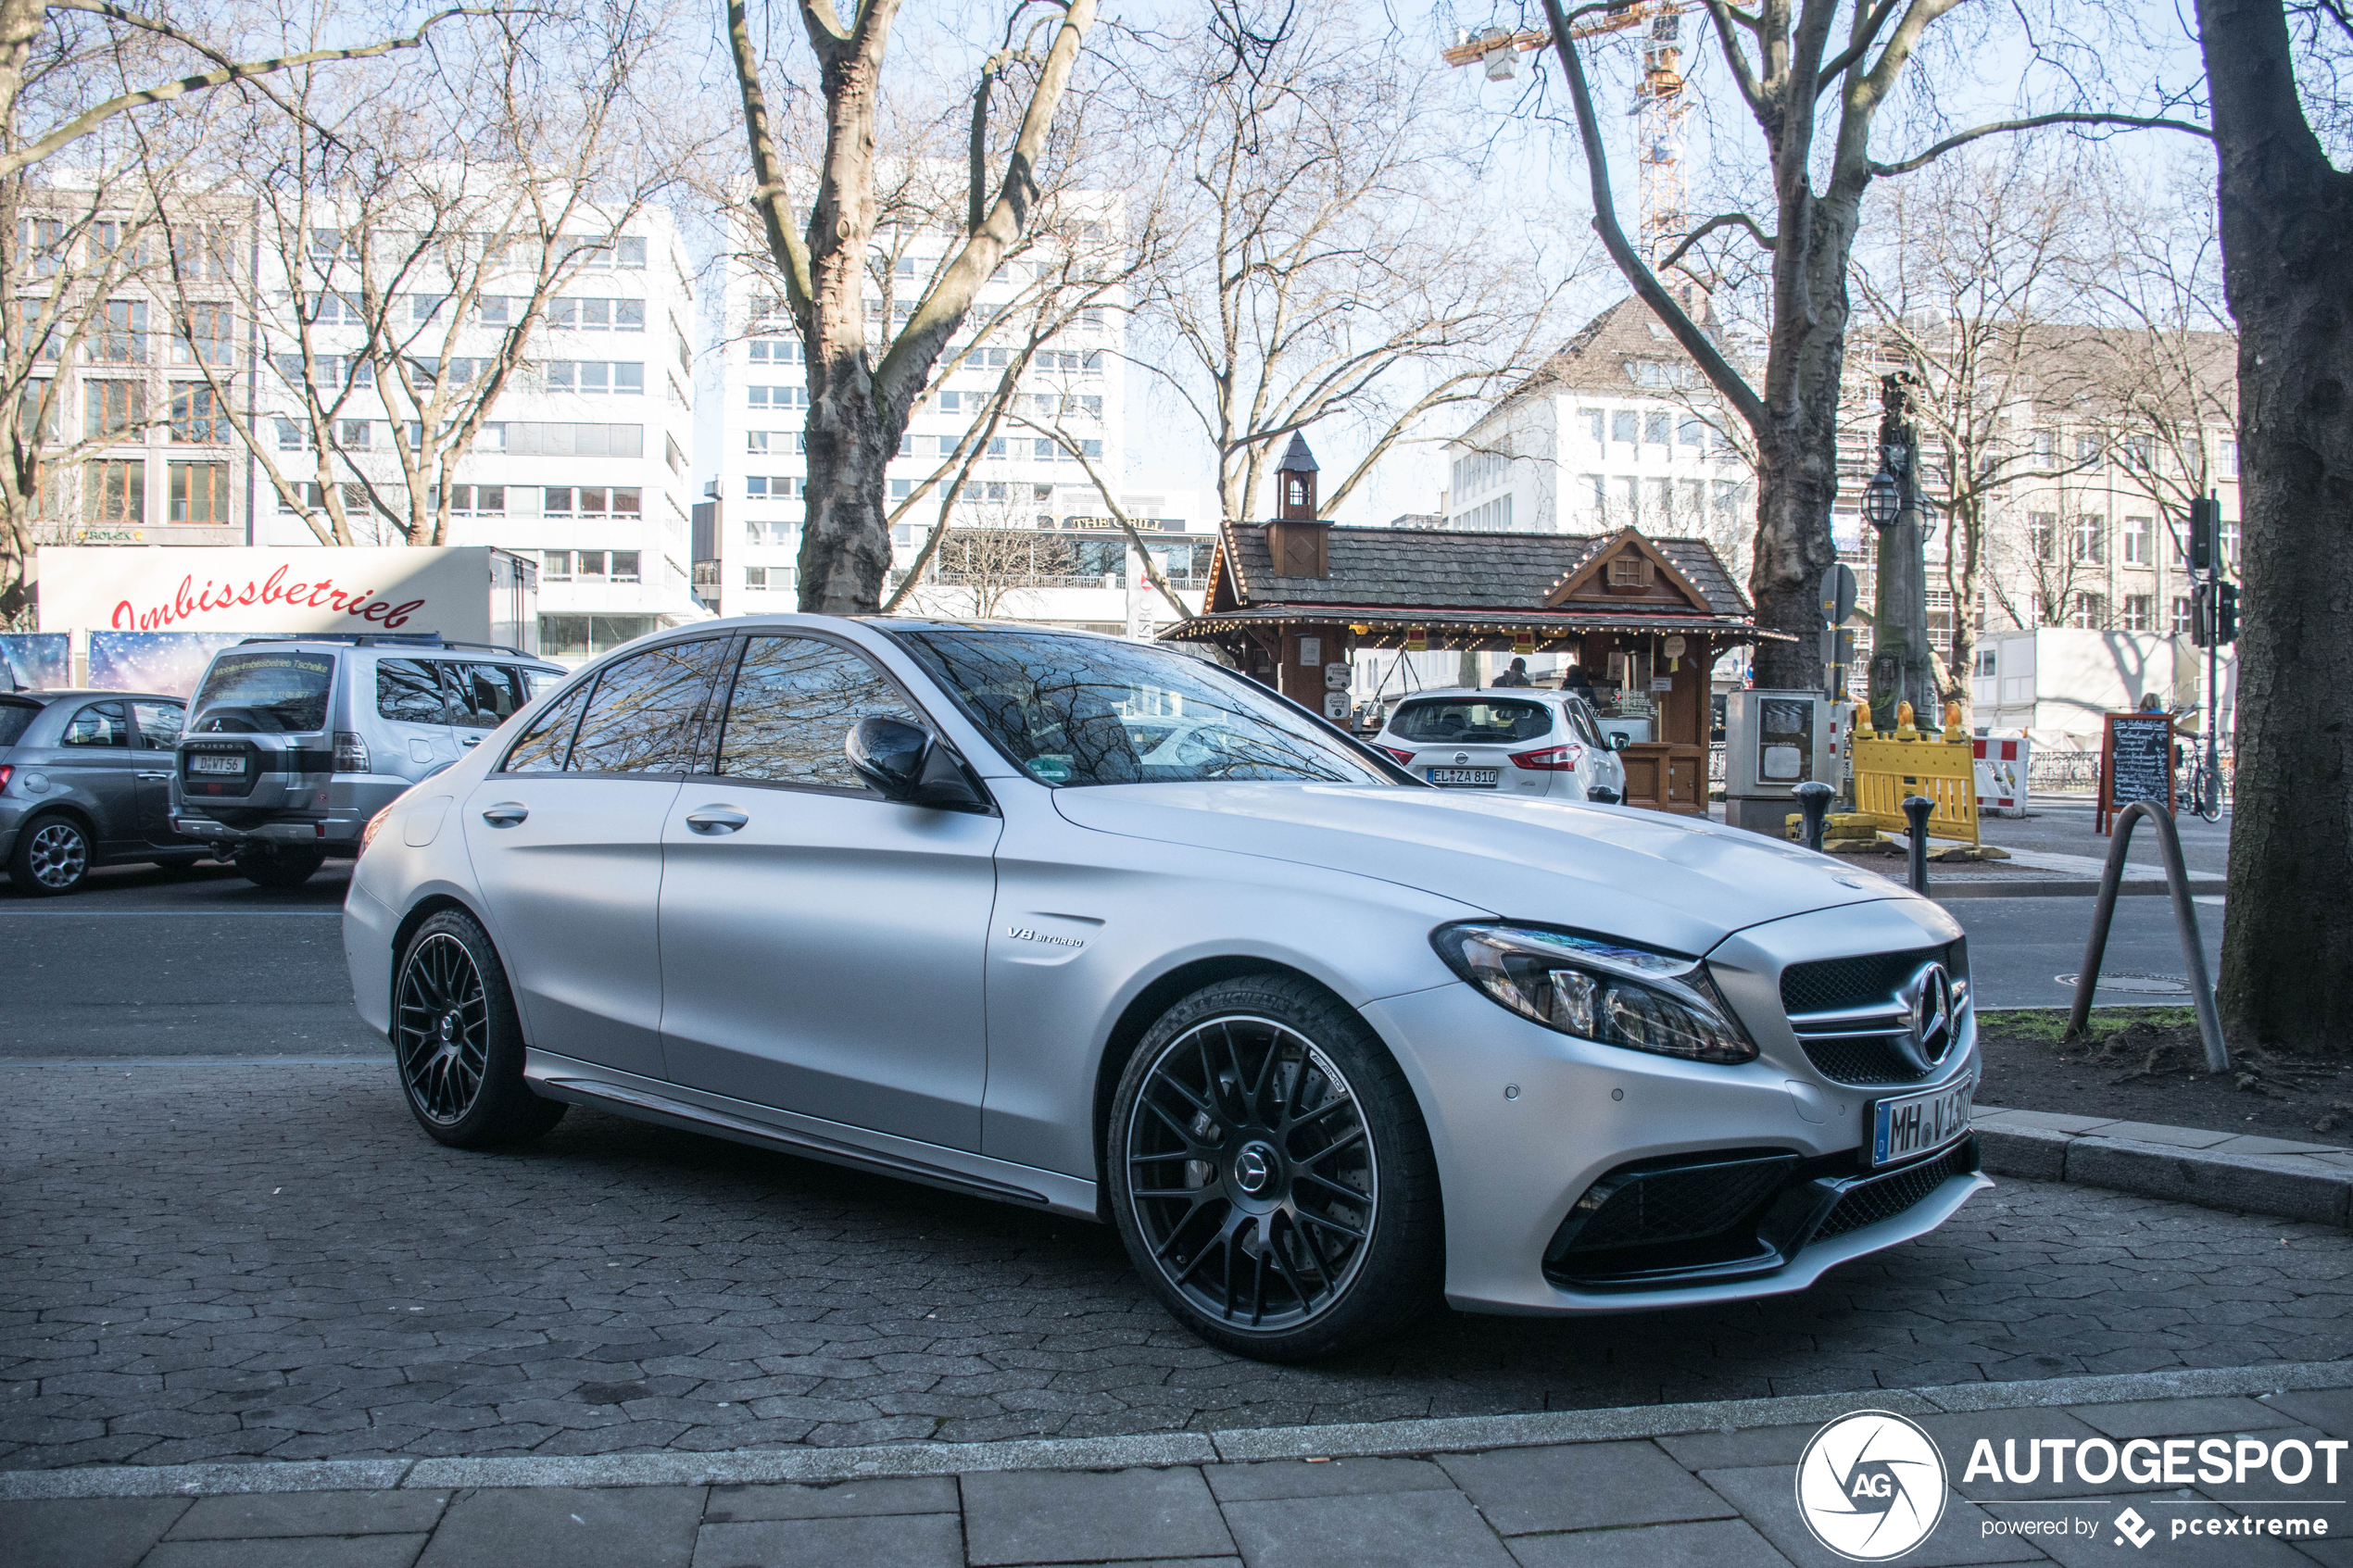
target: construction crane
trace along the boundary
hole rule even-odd
[[[1690,230],[1684,126],[1689,108],[1680,65],[1680,23],[1683,13],[1697,9],[1700,0],[1629,0],[1570,28],[1571,41],[1644,29],[1641,79],[1636,87],[1639,249],[1655,269]],[[1483,62],[1489,81],[1514,81],[1517,72],[1517,54],[1548,48],[1554,41],[1550,31],[1491,28],[1476,32],[1465,31],[1441,56],[1451,67]]]

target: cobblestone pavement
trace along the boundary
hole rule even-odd
[[[2353,1356],[2353,1251],[2343,1232],[2186,1208],[2095,1190],[2005,1180],[1932,1236],[1843,1267],[1806,1294],[1730,1307],[1573,1323],[1441,1315],[1393,1345],[1315,1368],[1274,1369],[1213,1352],[1176,1328],[1142,1292],[1111,1231],[578,1110],[530,1152],[475,1156],[440,1148],[414,1127],[384,1065],[11,1066],[0,1080],[0,1468],[227,1460],[581,1453],[1117,1434],[1536,1411]]]

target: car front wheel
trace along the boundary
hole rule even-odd
[[[69,816],[55,814],[37,819],[20,831],[8,864],[12,882],[24,892],[35,896],[57,896],[72,892],[84,881],[92,862],[91,842],[85,829]]]
[[[436,1140],[457,1148],[482,1148],[529,1141],[552,1128],[568,1108],[533,1094],[523,1079],[524,1045],[510,989],[488,935],[467,913],[447,909],[426,920],[406,944],[396,976],[391,1033],[405,1097],[419,1123]]]
[[[1329,995],[1301,980],[1256,975],[1216,984],[1186,997],[1151,1027],[1126,1067],[1114,1100],[1109,1143],[1111,1207],[1133,1262],[1162,1303],[1202,1339],[1257,1360],[1297,1361],[1331,1353],[1393,1333],[1437,1301],[1442,1278],[1442,1233],[1438,1178],[1428,1135],[1405,1078],[1364,1022]]]

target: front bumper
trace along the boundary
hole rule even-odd
[[[1447,1231],[1447,1299],[1460,1309],[1534,1315],[1616,1312],[1745,1298],[1804,1289],[1835,1265],[1932,1230],[1987,1183],[1966,1142],[1915,1163],[1905,1203],[1884,1214],[1859,1203],[1831,1220],[1850,1185],[1868,1177],[1860,1158],[1871,1098],[1951,1084],[1978,1072],[1973,1031],[1933,1078],[1888,1092],[1826,1086],[1767,1059],[1727,1069],[1575,1040],[1516,1017],[1466,985],[1453,984],[1371,1002],[1361,1011],[1395,1050],[1418,1092],[1438,1160]],[[1670,1167],[1715,1158],[1793,1156],[1773,1185],[1760,1189],[1748,1240],[1756,1241],[1772,1209],[1776,1227],[1754,1247],[1632,1258],[1655,1271],[1648,1280],[1616,1259],[1606,1280],[1579,1279],[1577,1262],[1557,1256],[1563,1223],[1596,1184],[1634,1165]],[[1954,1162],[1931,1184],[1919,1173],[1948,1155]],[[1788,1196],[1813,1183],[1806,1200]]]

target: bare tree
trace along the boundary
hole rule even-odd
[[[891,560],[885,512],[887,468],[936,361],[1031,220],[1054,117],[1095,19],[1095,0],[1015,0],[1007,17],[1002,44],[978,69],[971,101],[963,245],[897,327],[870,347],[862,289],[876,220],[875,138],[883,71],[898,0],[858,0],[846,19],[825,0],[800,0],[798,11],[816,64],[824,147],[797,231],[791,166],[776,135],[747,0],[728,0],[727,27],[754,182],[751,198],[803,347],[808,372],[807,508],[798,569],[801,608],[847,614],[877,608]],[[1028,100],[1010,138],[992,110],[1000,88],[1026,82]]]
[[[2230,853],[2231,919],[2225,927],[2220,998],[2226,1029],[2235,1039],[2344,1055],[2349,1047],[2344,1022],[2353,1009],[2353,723],[2346,716],[2353,678],[2353,173],[2333,164],[2313,122],[2345,127],[2348,106],[2336,73],[2353,50],[2353,11],[2338,0],[2198,0],[2196,10],[2219,146],[2221,232],[2227,301],[2239,331],[2238,378],[2246,586],[2236,734],[2236,805]]]
[[[1768,326],[1762,388],[1753,387],[1637,253],[1618,222],[1599,119],[1571,24],[1612,6],[1542,0],[1555,51],[1567,82],[1592,183],[1595,226],[1613,260],[1754,433],[1758,461],[1758,533],[1750,585],[1761,626],[1793,635],[1756,649],[1756,677],[1761,685],[1808,685],[1815,680],[1816,585],[1835,557],[1829,518],[1837,478],[1837,429],[1850,309],[1849,262],[1863,222],[1863,199],[1875,182],[1913,171],[1984,137],[2051,126],[2164,128],[2206,136],[2204,128],[2171,118],[2080,109],[2016,115],[1943,134],[1915,154],[1882,162],[1871,151],[1876,120],[1905,86],[1931,31],[1964,0],[1767,0],[1746,11],[1724,0],[1704,0],[1718,54],[1764,141],[1773,221],[1733,211],[1703,222],[1662,260],[1662,271],[1708,233],[1739,228],[1770,254]],[[2043,44],[2030,20],[2020,46],[2032,53]]]
[[[1564,270],[1529,257],[1463,194],[1475,182],[1470,161],[1435,132],[1428,73],[1339,0],[1302,0],[1260,19],[1248,0],[1218,0],[1202,31],[1169,54],[1160,92],[1164,140],[1175,145],[1170,198],[1182,214],[1177,253],[1141,309],[1167,350],[1138,358],[1194,417],[1213,450],[1223,517],[1252,516],[1261,482],[1292,433],[1334,418],[1353,421],[1365,440],[1358,460],[1318,493],[1327,515],[1344,502],[1399,445],[1416,440],[1436,415],[1485,400],[1534,370],[1553,334]]]
[[[599,270],[648,265],[645,240],[620,232],[674,185],[694,148],[694,123],[652,62],[661,12],[623,8],[586,19],[523,19],[484,33],[476,51],[443,51],[432,92],[391,88],[357,95],[307,70],[287,98],[293,115],[256,116],[243,140],[236,180],[257,195],[258,269],[240,271],[243,310],[262,324],[259,414],[248,416],[229,397],[230,366],[204,365],[218,404],[286,509],[299,514],[321,545],[447,543],[458,472],[509,386],[550,375],[549,333],[579,326],[585,307],[603,330],[660,331],[636,299],[561,300],[562,290]],[[182,316],[203,310],[175,274]],[[548,59],[584,61],[577,76],[546,65]],[[646,357],[658,384],[667,356]]]

